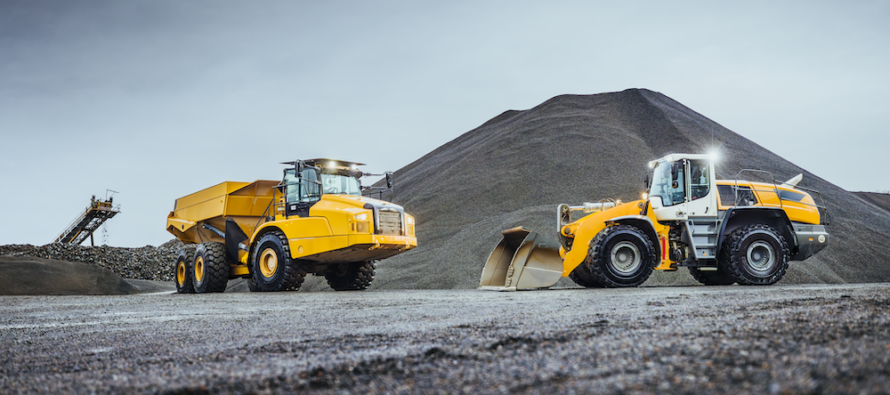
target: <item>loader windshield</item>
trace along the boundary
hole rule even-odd
[[[652,183],[649,193],[650,197],[660,197],[662,201],[663,206],[671,206],[683,203],[686,197],[685,187],[684,166],[680,165],[678,169],[678,177],[675,184],[672,175],[672,163],[666,162],[658,162],[653,172]]]
[[[361,186],[359,180],[352,175],[345,172],[336,171],[332,172],[325,171],[321,175],[323,194],[344,194],[361,196]]]

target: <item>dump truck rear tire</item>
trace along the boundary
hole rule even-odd
[[[195,252],[195,257],[191,265],[194,288],[196,293],[203,293],[222,292],[226,289],[229,273],[229,266],[226,260],[224,243],[216,242],[206,242],[199,244]]]
[[[573,280],[577,284],[589,288],[603,288],[602,284],[596,281],[596,280],[590,272],[587,266],[582,264],[577,267],[570,273],[569,278]]]
[[[184,294],[195,293],[191,271],[192,255],[189,251],[180,251],[177,258],[173,266],[174,281],[176,285],[177,293]]]
[[[638,286],[645,282],[653,271],[656,257],[654,247],[651,241],[643,231],[631,225],[616,225],[605,228],[592,240],[587,258],[582,265],[588,268],[594,280],[608,288]]]
[[[375,265],[373,260],[367,262],[351,263],[344,263],[328,269],[323,273],[326,279],[331,288],[338,291],[355,290],[365,290],[371,283],[375,274]]]
[[[789,255],[789,248],[784,238],[770,226],[763,224],[756,224],[743,227],[733,231],[724,243],[721,252],[721,260],[725,265],[728,273],[741,285],[770,285],[779,281],[787,271]]]
[[[263,292],[278,291],[294,291],[299,290],[306,276],[306,271],[300,266],[298,261],[291,258],[288,241],[284,234],[279,231],[270,231],[262,236],[255,244],[252,254],[252,263],[251,270],[256,289]]]
[[[714,285],[721,286],[734,284],[736,281],[729,273],[722,271],[702,271],[695,267],[688,267],[689,271],[693,278],[697,280],[700,283],[706,285]]]

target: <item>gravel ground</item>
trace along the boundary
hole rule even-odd
[[[0,296],[0,393],[295,393],[547,393],[885,393],[890,386],[890,284],[747,287],[647,287],[632,289],[572,289],[511,293],[463,290],[181,295],[165,293],[118,296]]]

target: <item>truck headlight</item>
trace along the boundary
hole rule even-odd
[[[412,216],[408,215],[406,217],[407,224],[412,225],[416,224],[415,223],[415,219]]]
[[[359,214],[354,215],[354,219],[361,221],[367,221],[368,217],[367,213],[363,213]]]

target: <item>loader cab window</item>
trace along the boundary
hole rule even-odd
[[[293,203],[301,202],[305,203],[319,201],[321,194],[317,170],[314,168],[304,168],[301,173],[301,177],[296,177],[294,168],[286,171],[284,181],[286,185],[286,202]]]
[[[323,191],[324,194],[346,194],[350,195],[361,196],[361,188],[360,181],[349,170],[333,169],[325,169],[321,175],[321,179]]]
[[[710,179],[708,162],[703,160],[690,160],[690,200],[694,200],[706,197],[708,195],[710,186]]]
[[[685,179],[685,167],[682,161],[679,164],[676,183],[674,182],[672,174],[672,163],[664,162],[657,163],[653,173],[652,184],[649,193],[650,197],[660,197],[662,201],[662,205],[666,207],[684,203],[686,198]]]

